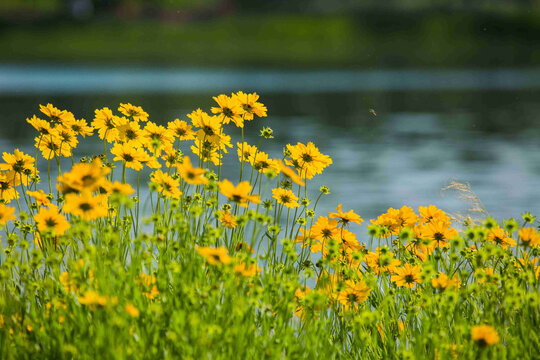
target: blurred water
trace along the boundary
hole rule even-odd
[[[199,107],[208,110],[213,104],[211,96],[233,90],[258,91],[269,110],[269,118],[248,123],[246,130],[248,143],[258,143],[258,130],[264,125],[274,128],[276,139],[261,146],[274,157],[280,157],[284,144],[312,141],[335,163],[316,179],[310,189],[314,191],[323,183],[331,187],[331,194],[320,202],[321,209],[326,212],[342,202],[345,210],[351,208],[365,218],[372,218],[392,207],[435,204],[451,212],[466,210],[467,203],[450,194],[442,194],[440,190],[452,179],[468,182],[490,214],[498,218],[517,217],[525,210],[540,214],[540,101],[540,72],[535,70],[467,71],[308,72],[296,73],[288,72],[161,70],[139,72],[135,69],[90,69],[88,73],[72,69],[0,66],[0,151],[11,151],[16,147],[32,152],[34,131],[24,120],[40,110],[38,105],[50,102],[88,120],[93,119],[93,109],[107,106],[114,110],[120,101],[141,105],[156,123],[165,123],[179,117],[187,120],[186,114]],[[77,155],[102,151],[102,144],[96,141],[83,141]],[[235,155],[230,154],[224,173],[237,181]],[[234,142],[239,141],[239,132],[230,127]]]

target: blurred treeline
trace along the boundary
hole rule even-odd
[[[311,68],[372,68],[433,67],[438,68],[537,67],[540,62],[540,0],[203,0],[0,0],[0,49],[0,62],[17,63],[55,63],[188,66]]]
[[[1,0],[0,5],[0,17],[4,20],[31,20],[42,17],[53,16],[70,16],[77,19],[87,19],[95,16],[112,14],[121,18],[160,18],[181,20],[193,17],[200,17],[247,11],[273,11],[303,13],[319,13],[354,12],[375,9],[391,11],[411,10],[416,11],[435,9],[459,10],[466,11],[482,11],[508,13],[519,11],[535,11],[539,8],[540,0],[296,0],[292,1],[282,0]]]

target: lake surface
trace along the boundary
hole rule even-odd
[[[367,220],[393,207],[435,204],[450,212],[464,211],[468,204],[451,193],[441,193],[441,189],[451,180],[468,182],[490,214],[498,218],[519,217],[524,210],[540,215],[540,69],[518,70],[507,69],[484,71],[417,70],[296,72],[269,70],[234,70],[103,68],[0,65],[0,151],[11,151],[16,147],[31,152],[35,131],[25,122],[26,118],[39,113],[39,104],[50,103],[73,112],[79,118],[92,119],[94,109],[107,106],[114,110],[121,101],[143,106],[154,122],[163,124],[176,118],[188,120],[185,115],[198,107],[207,110],[213,105],[212,96],[238,90],[258,92],[269,110],[269,117],[249,123],[246,130],[248,143],[258,143],[258,130],[263,126],[274,128],[275,138],[261,147],[275,157],[281,156],[283,146],[289,143],[313,141],[322,152],[331,156],[335,162],[309,186],[314,189],[323,184],[330,186],[331,194],[321,201],[320,209],[327,212],[342,202],[345,209],[353,209]],[[83,141],[77,155],[102,150],[100,142]],[[224,172],[237,181],[235,154],[229,154],[230,164]],[[239,141],[239,132],[229,127],[234,142]]]

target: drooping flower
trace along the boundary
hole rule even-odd
[[[220,192],[230,200],[243,207],[248,207],[248,202],[259,204],[260,200],[258,195],[250,195],[252,187],[249,181],[244,181],[235,186],[228,180],[226,179],[218,183]]]
[[[344,226],[348,226],[351,222],[360,225],[362,224],[363,220],[359,215],[355,214],[353,210],[349,210],[347,213],[342,212],[342,204],[339,204],[337,208],[337,213],[330,213],[329,216],[330,219],[337,219],[338,223],[342,224]]]
[[[28,195],[34,199],[38,207],[39,206],[49,206],[51,203],[49,198],[46,193],[43,190],[39,189],[41,190],[33,191],[27,191],[27,195]]]
[[[48,121],[38,118],[35,115],[31,118],[27,118],[27,122],[35,128],[42,136],[49,135],[52,130],[50,123]]]
[[[40,105],[40,111],[51,119],[52,122],[60,123],[68,116],[68,112],[64,110],[60,110],[49,103],[46,106]]]
[[[304,186],[304,183],[296,171],[289,167],[284,164],[282,160],[278,160],[276,161],[278,166],[279,172],[283,174],[294,182],[299,185]]]

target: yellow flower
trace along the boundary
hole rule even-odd
[[[155,276],[144,274],[146,273],[142,273],[138,276],[138,280],[137,278],[139,284],[142,288],[142,294],[150,300],[153,300],[158,294],[159,296],[159,291],[157,287],[157,280]]]
[[[313,225],[310,231],[310,236],[314,239],[322,242],[331,239],[337,239],[340,231],[337,226],[337,221],[334,220],[330,220],[326,217],[321,216],[317,220]]]
[[[38,118],[35,115],[30,119],[27,118],[27,122],[35,128],[42,136],[47,135],[49,135],[52,130],[52,129],[49,122],[45,120]]]
[[[277,164],[280,172],[297,184],[303,186],[304,186],[304,183],[296,171],[289,167],[284,164],[282,160],[277,160]]]
[[[285,164],[294,166],[299,172],[302,178],[312,179],[314,175],[322,173],[322,171],[332,163],[331,158],[327,155],[322,154],[314,144],[310,142],[307,145],[298,142],[297,145],[287,145],[287,149],[291,155],[291,160],[287,160]]]
[[[461,282],[460,281],[456,273],[452,279],[445,275],[447,274],[442,273],[437,277],[433,278],[431,282],[433,287],[440,290],[444,290],[448,288],[454,287],[455,288],[459,288]]]
[[[249,181],[245,181],[241,182],[235,187],[229,180],[226,179],[218,183],[220,192],[230,200],[243,207],[248,207],[248,202],[256,203],[256,204],[260,203],[259,195],[250,195],[252,187]]]
[[[269,158],[268,154],[265,153],[261,151],[260,151],[255,154],[255,156],[252,165],[254,169],[260,172],[265,172],[269,170],[272,170],[276,172],[276,173],[279,172],[279,165],[277,161]]]
[[[363,221],[363,220],[359,215],[355,214],[353,210],[349,210],[348,212],[344,213],[342,211],[342,204],[339,204],[337,208],[337,213],[329,213],[329,218],[332,219],[338,219],[338,223],[340,223],[344,225],[345,226],[349,225],[349,223],[353,222],[359,224],[360,226]]]
[[[69,127],[75,134],[83,136],[83,137],[90,136],[93,134],[93,128],[89,126],[88,125],[85,119],[79,119],[81,120],[76,120],[72,121],[69,125]]]
[[[30,197],[34,198],[35,201],[38,206],[48,206],[51,204],[50,200],[47,195],[42,189],[35,191],[27,191],[27,193]]]
[[[225,211],[223,210],[219,212],[219,218],[221,225],[227,228],[233,229],[237,227],[237,223],[234,215],[232,215],[229,211]]]
[[[146,122],[148,119],[148,113],[145,112],[141,107],[137,106],[135,106],[129,103],[125,104],[121,103],[118,109],[118,111],[125,115],[126,116],[131,117],[135,121],[141,121]]]
[[[368,266],[378,275],[384,272],[395,273],[396,269],[400,264],[400,260],[393,257],[393,252],[386,251],[381,248],[377,248],[375,252],[368,252],[365,257],[365,261]]]
[[[258,152],[258,148],[256,146],[250,145],[245,142],[242,143],[238,142],[237,145],[237,152],[239,159],[240,162],[245,161],[243,162],[248,162],[252,164],[256,153]]]
[[[5,204],[0,204],[0,225],[5,225],[8,221],[12,221],[16,219],[15,215],[14,217],[15,208],[6,206]]]
[[[259,95],[255,93],[249,94],[244,93],[240,91],[235,94],[232,94],[232,98],[236,100],[238,104],[241,109],[241,115],[243,115],[244,119],[249,121],[253,119],[255,114],[259,117],[267,117],[267,108],[261,103],[256,101],[259,99]]]
[[[174,199],[179,199],[182,193],[179,189],[179,185],[180,185],[178,180],[174,179],[169,175],[160,170],[154,172],[151,176],[151,181],[158,185],[158,192],[167,197],[176,198]]]
[[[414,266],[410,264],[406,263],[403,267],[395,269],[395,275],[392,276],[391,279],[397,286],[403,287],[414,288],[416,283],[421,284],[422,281],[419,275],[421,270],[421,265],[416,265]]]
[[[217,114],[219,119],[225,124],[227,124],[231,121],[233,121],[237,127],[244,127],[244,120],[241,115],[244,112],[239,103],[236,97],[232,98],[223,94],[213,98],[217,103],[219,107],[212,107],[211,109],[212,113]]]
[[[116,124],[119,119],[117,116],[113,115],[112,111],[106,107],[100,110],[96,109],[95,112],[95,117],[92,125],[98,132],[99,137],[108,141],[108,142],[112,142],[117,138],[118,132],[116,129]]]
[[[207,262],[213,265],[229,264],[232,260],[227,253],[227,249],[223,247],[216,248],[208,247],[200,247],[196,246],[196,251],[207,260]]]
[[[140,313],[138,309],[134,306],[131,304],[127,304],[125,307],[126,312],[132,317],[138,317]]]
[[[507,236],[502,228],[496,228],[491,230],[490,229],[488,236],[488,240],[499,245],[505,249],[509,246],[511,247],[516,245],[516,241],[511,238]]]
[[[13,154],[5,152],[3,154],[3,159],[6,163],[0,164],[0,170],[5,171],[11,171],[15,173],[15,181],[21,181],[27,186],[29,181],[29,176],[38,173],[35,167],[35,159],[31,156],[25,154],[18,149],[15,149]]]
[[[204,133],[205,136],[211,136],[218,135],[221,131],[221,124],[222,122],[219,117],[215,116],[210,116],[205,112],[200,109],[196,109],[198,110],[192,112],[192,113],[187,115],[192,121],[193,126],[200,128]]]
[[[337,294],[337,299],[344,307],[346,309],[354,308],[356,305],[365,301],[371,292],[371,288],[362,281],[355,282],[351,281],[345,281],[344,289]]]
[[[58,212],[58,207],[51,204],[49,208],[41,208],[40,210],[34,217],[37,227],[40,232],[47,231],[51,231],[57,235],[63,235],[66,230],[70,228],[70,224],[65,218],[65,217]]]
[[[54,122],[62,122],[65,118],[69,116],[67,111],[63,110],[60,110],[52,105],[53,104],[47,104],[46,106],[40,105],[40,111],[46,115]]]
[[[80,295],[78,298],[80,304],[92,307],[99,306],[104,306],[107,304],[108,298],[104,296],[102,296],[98,293],[95,291],[90,290],[85,292],[85,294],[81,297]]]
[[[141,149],[141,155],[142,157],[140,161],[143,164],[152,169],[160,169],[163,165],[158,161],[156,157],[150,155],[145,151]]]
[[[179,150],[175,149],[171,146],[163,148],[165,154],[161,156],[161,159],[165,160],[166,164],[166,167],[170,168],[172,167],[176,167],[181,164],[183,160],[182,156],[182,152]]]
[[[438,222],[442,222],[448,227],[450,227],[451,223],[450,219],[443,210],[439,209],[433,205],[429,205],[428,207],[420,206],[419,209],[420,216],[422,217],[420,221],[423,223]]]
[[[421,233],[421,238],[432,240],[439,247],[449,247],[449,240],[456,238],[458,234],[457,230],[448,227],[447,223],[443,221],[436,222],[431,222],[422,228]]]
[[[64,212],[82,217],[84,219],[89,220],[93,220],[98,218],[107,216],[108,209],[106,201],[106,195],[92,195],[92,193],[84,192],[79,195],[70,193],[65,196],[65,204],[63,208]]]
[[[212,143],[206,141],[202,142],[196,141],[195,146],[191,146],[191,150],[201,159],[205,162],[210,161],[217,166],[219,165],[222,158],[222,154],[217,151],[217,148],[212,145]]]
[[[141,147],[146,145],[147,139],[144,135],[144,131],[140,129],[140,125],[135,121],[131,121],[124,117],[120,118],[117,118],[116,125],[117,135],[115,141],[134,147]]]
[[[108,182],[104,187],[108,195],[109,194],[119,194],[128,196],[134,193],[135,190],[134,190],[130,184],[125,184],[118,181],[116,181],[113,183]]]
[[[59,140],[59,145],[60,149],[66,147],[70,151],[78,145],[78,141],[75,132],[69,128],[67,128],[62,126],[58,126],[53,129],[51,134],[57,139],[57,143]]]
[[[239,274],[245,277],[251,277],[255,276],[260,273],[261,269],[256,263],[250,264],[245,263],[241,263],[236,265],[235,264],[234,269],[235,273]]]
[[[531,227],[532,228],[521,228],[518,233],[519,237],[519,238],[524,245],[528,247],[534,247],[540,245],[540,234],[537,233],[536,229]]]
[[[279,203],[286,206],[288,208],[294,208],[299,206],[298,199],[298,198],[291,190],[280,188],[274,188],[272,191],[273,196],[277,201]]]
[[[145,143],[147,148],[155,154],[159,155],[161,151],[164,147],[171,146],[174,140],[173,132],[164,127],[159,125],[159,126],[152,122],[148,122],[145,127],[143,131],[143,135],[146,139]]]
[[[471,331],[471,336],[475,343],[481,347],[485,347],[488,346],[493,345],[499,342],[499,337],[497,332],[492,326],[486,325],[479,325],[473,327]]]
[[[0,201],[6,203],[6,204],[10,202],[14,199],[18,199],[19,195],[17,191],[14,186],[16,186],[14,180],[15,182],[15,174],[12,170],[7,172],[0,172]]]
[[[126,144],[121,144],[119,143],[114,145],[110,152],[115,156],[113,161],[123,161],[127,167],[131,168],[137,171],[139,171],[143,168],[143,164],[141,162],[145,157],[146,153],[142,149],[136,148]]]
[[[185,156],[183,159],[183,163],[177,166],[178,172],[186,183],[194,185],[208,184],[208,179],[204,177],[205,170],[201,168],[195,168],[193,167],[189,157]]]
[[[62,146],[62,141],[58,135],[53,131],[51,129],[51,133],[48,135],[35,138],[35,147],[41,151],[43,157],[48,160],[56,156],[58,157],[62,156],[66,157],[70,157],[72,154],[71,147],[67,146]]]
[[[107,181],[106,176],[110,171],[110,168],[102,166],[101,159],[97,158],[90,163],[83,163],[75,164],[70,171],[58,177],[58,189],[65,194],[71,192],[81,192],[85,191],[90,193],[98,190],[105,185]]]
[[[172,134],[176,137],[181,141],[190,140],[195,139],[195,133],[192,129],[192,126],[186,123],[188,122],[177,119],[173,121],[168,123],[168,130],[172,132]]]

